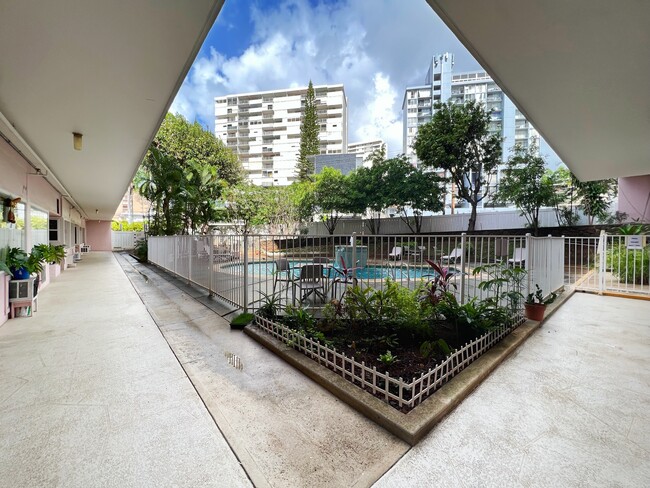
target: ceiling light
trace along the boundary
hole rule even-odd
[[[73,132],[73,146],[75,150],[80,151],[82,148],[82,137],[83,137],[81,133]]]

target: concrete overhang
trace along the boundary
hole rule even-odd
[[[127,2],[62,0],[54,2],[25,0],[18,2],[3,2],[0,17],[0,132],[36,167],[48,170],[48,179],[63,193],[67,193],[88,218],[106,220],[111,219],[163,118],[174,98],[223,4],[223,0],[132,0]],[[73,149],[73,131],[83,134],[81,152]]]
[[[480,0],[427,0],[429,4],[538,130],[560,157],[581,180],[650,174],[650,91],[647,87],[650,77],[650,2],[635,0],[614,1],[608,0]]]

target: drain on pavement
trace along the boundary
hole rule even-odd
[[[242,362],[240,357],[234,354],[229,352],[225,352],[225,357],[227,358],[228,364],[239,370],[243,370],[243,362]]]

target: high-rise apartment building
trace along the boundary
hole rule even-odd
[[[406,88],[403,103],[403,150],[415,166],[419,163],[412,146],[419,127],[432,119],[435,110],[434,105],[439,102],[444,103],[448,101],[462,103],[472,100],[483,103],[491,116],[490,131],[498,134],[503,138],[502,159],[505,162],[511,154],[513,148],[517,143],[527,148],[536,138],[540,154],[545,157],[549,167],[556,168],[561,162],[559,158],[488,74],[483,71],[460,73],[453,73],[454,54],[446,53],[432,57],[424,85]],[[493,189],[497,186],[500,174],[498,171],[490,183]],[[454,205],[449,195],[446,205]]]
[[[453,73],[454,54],[446,53],[432,57],[424,85],[406,88],[403,104],[403,149],[413,162],[418,162],[412,147],[419,126],[431,120],[434,110],[432,106],[439,102],[453,101],[461,103],[471,100],[480,101],[491,113],[491,131],[498,133],[503,139],[503,161],[507,160],[515,143],[527,147],[534,138],[538,138],[540,153],[545,156],[550,167],[556,167],[560,162],[558,157],[543,140],[532,126],[488,74],[483,71],[460,73]]]
[[[237,154],[248,174],[249,180],[255,184],[264,186],[287,185],[296,180],[296,168],[300,145],[300,134],[301,118],[303,114],[307,87],[230,95],[215,98],[215,135]],[[320,133],[320,154],[338,154],[347,152],[347,102],[343,85],[322,85],[314,87]]]
[[[364,166],[368,166],[371,164],[365,161],[374,151],[384,149],[385,153],[388,154],[387,144],[382,140],[379,139],[377,140],[356,142],[348,144],[348,153],[360,155]]]

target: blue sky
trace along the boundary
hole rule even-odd
[[[213,130],[214,124],[214,97],[235,93],[306,86],[311,78],[314,84],[343,84],[348,98],[349,142],[378,138],[387,141],[390,155],[402,152],[401,102],[406,86],[422,83],[432,56],[446,51],[454,53],[457,72],[478,69],[478,64],[436,15],[424,0],[252,0],[226,0],[224,5],[171,108]]]

